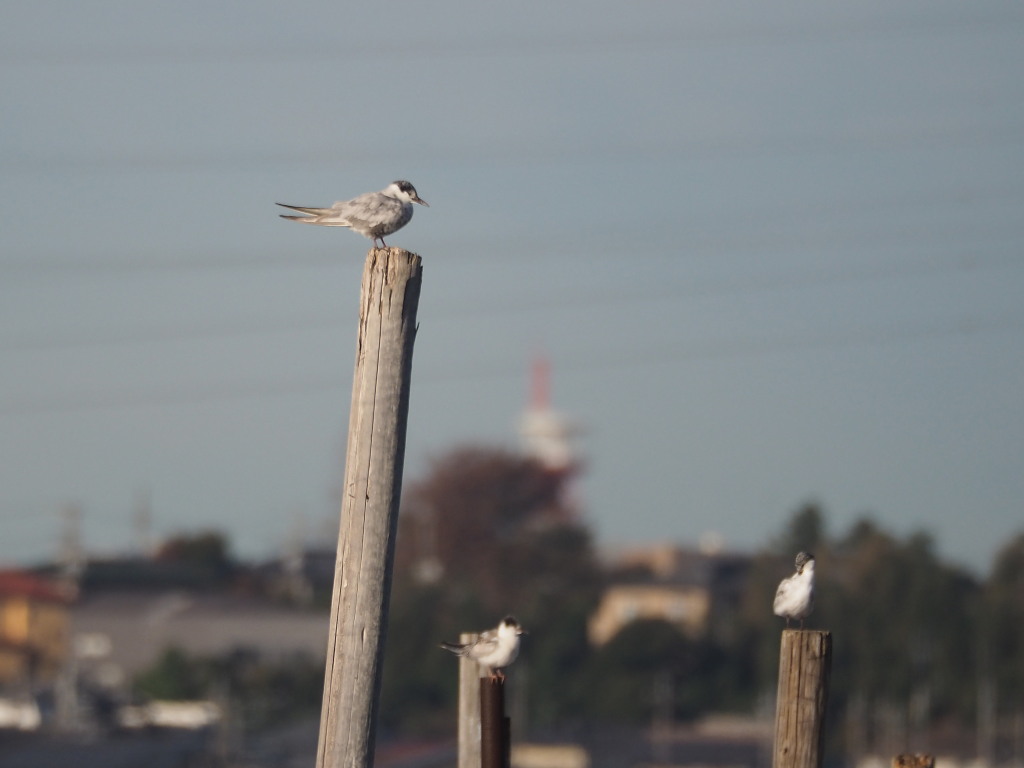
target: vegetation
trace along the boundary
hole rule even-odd
[[[512,612],[527,629],[544,628],[528,638],[530,715],[544,725],[577,717],[585,703],[585,682],[588,651],[585,630],[587,617],[599,597],[603,582],[587,529],[578,522],[566,495],[567,475],[548,471],[532,460],[493,449],[463,449],[437,460],[426,478],[408,488],[399,534],[383,684],[382,716],[387,726],[417,730],[442,725],[449,730],[455,701],[457,667],[454,658],[437,648],[438,641],[456,639],[459,631],[475,631],[496,625],[502,617]]]
[[[570,474],[548,471],[529,459],[499,450],[466,448],[439,458],[423,478],[407,487],[398,536],[380,712],[385,731],[450,734],[454,722],[457,664],[436,645],[460,633],[489,627],[510,612],[531,632],[509,680],[513,699],[522,702],[520,729],[546,729],[583,723],[649,723],[654,717],[684,720],[712,710],[752,713],[775,692],[781,622],[770,610],[777,581],[791,570],[796,551],[812,550],[818,562],[818,600],[810,626],[830,629],[834,637],[829,747],[867,749],[893,733],[893,722],[902,723],[903,733],[962,734],[975,725],[980,680],[989,680],[998,712],[1019,713],[1024,696],[1024,533],[1006,545],[985,582],[942,560],[925,532],[899,538],[865,517],[837,536],[830,533],[824,512],[816,505],[803,506],[765,550],[753,555],[736,605],[699,637],[689,637],[662,621],[634,622],[599,649],[587,643],[587,623],[609,578],[596,561],[591,536],[570,502]],[[302,661],[274,667],[244,654],[225,660],[194,660],[172,651],[137,681],[139,690],[154,696],[206,696],[217,684],[248,705],[253,723],[275,711],[314,710],[319,705],[322,665]],[[214,568],[233,568],[224,542],[184,540],[164,552],[164,557],[197,558]],[[882,752],[915,747],[907,739]]]
[[[192,657],[179,649],[171,648],[166,650],[155,664],[135,679],[135,693],[143,698],[169,700],[211,699],[229,702],[232,710],[247,730],[257,730],[270,726],[278,726],[292,720],[317,713],[321,703],[323,680],[323,661],[300,655],[269,662],[253,651],[241,649],[220,657]]]
[[[181,564],[189,566],[207,575],[211,581],[223,581],[232,575],[237,567],[230,555],[228,541],[222,533],[214,531],[204,531],[193,535],[183,534],[170,538],[161,545],[154,558],[157,562]]]

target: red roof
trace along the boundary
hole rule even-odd
[[[60,586],[50,581],[25,571],[15,570],[0,570],[0,596],[16,596],[27,597],[42,601],[55,602],[68,602],[67,596]]]

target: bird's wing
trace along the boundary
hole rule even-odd
[[[499,642],[497,633],[493,630],[489,630],[482,633],[472,647],[472,655],[477,658],[489,655],[498,648]]]
[[[332,211],[332,216],[340,218],[357,229],[363,228],[371,230],[386,220],[393,219],[401,216],[403,204],[396,199],[377,193],[369,193],[348,201],[341,201],[335,204]]]
[[[773,609],[778,610],[782,604],[784,604],[791,590],[792,584],[791,579],[788,578],[779,583],[773,604]]]
[[[379,193],[369,193],[355,198],[347,203],[344,210],[345,214],[361,218],[375,218],[382,215],[393,215],[399,212],[404,206],[403,202],[395,198]]]

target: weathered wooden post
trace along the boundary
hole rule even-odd
[[[359,324],[329,636],[317,760],[317,768],[367,768],[372,765],[377,707],[404,456],[412,355],[422,271],[420,256],[398,248],[372,248],[367,256],[362,280]]]
[[[476,660],[462,656],[459,660],[458,744],[458,755],[457,768],[481,768],[481,711],[480,707],[481,669]],[[463,645],[475,642],[480,636],[476,633],[461,633],[458,642]]]
[[[824,743],[824,729],[831,661],[831,636],[829,632],[812,630],[783,630],[781,645],[773,760],[773,768],[821,768]]]

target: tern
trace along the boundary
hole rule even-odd
[[[413,185],[409,181],[399,180],[393,182],[381,191],[366,193],[346,201],[337,201],[327,208],[305,207],[277,203],[278,205],[305,214],[301,216],[280,214],[282,218],[309,224],[337,227],[347,227],[364,236],[380,242],[382,247],[386,247],[383,237],[392,234],[409,223],[413,214],[412,202],[428,207],[427,203],[419,197]]]
[[[812,554],[805,552],[799,552],[795,559],[795,573],[781,581],[777,589],[773,605],[773,611],[775,615],[785,618],[787,628],[791,620],[799,620],[802,630],[804,620],[812,611],[814,603],[814,570],[815,560]]]
[[[520,638],[525,632],[514,617],[506,616],[496,628],[482,632],[476,641],[464,644],[443,642],[441,647],[461,657],[469,658],[477,662],[482,668],[486,669],[491,679],[504,679],[504,669],[516,659],[520,646]]]

